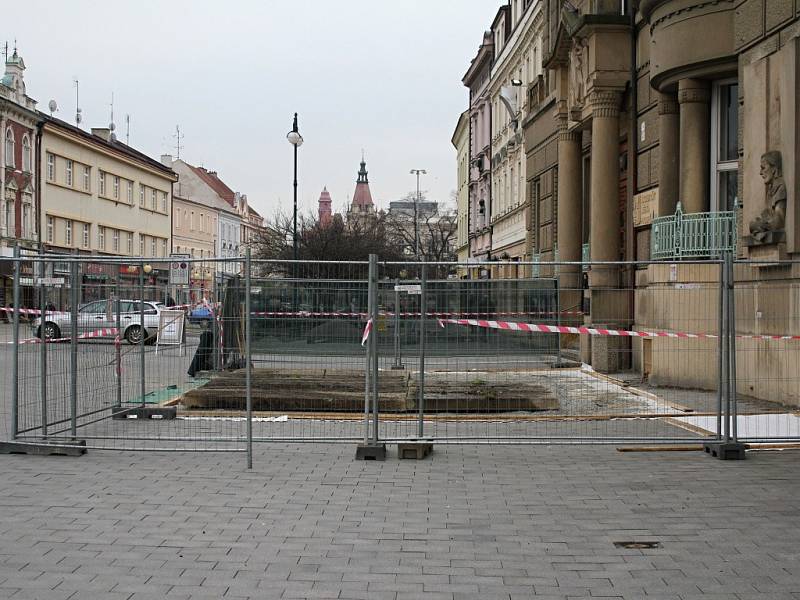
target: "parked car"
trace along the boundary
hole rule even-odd
[[[144,328],[142,328],[141,315],[142,301],[120,299],[120,313],[121,335],[131,344],[139,344],[142,334],[146,337],[151,333],[157,331],[159,323],[159,314],[164,308],[163,303],[144,301]],[[111,300],[111,306],[107,307],[108,300],[98,300],[81,306],[77,312],[77,327],[79,335],[85,333],[96,330],[117,327],[116,300]],[[72,313],[56,313],[46,315],[43,326],[40,318],[35,319],[31,324],[34,334],[40,338],[55,339],[70,335],[72,328]]]

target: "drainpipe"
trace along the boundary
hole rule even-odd
[[[637,184],[636,176],[637,172],[638,144],[638,91],[637,68],[637,46],[636,15],[638,4],[635,0],[626,0],[626,6],[629,15],[631,36],[630,43],[631,64],[630,62],[631,107],[629,119],[629,133],[627,175],[628,182],[626,204],[626,259],[630,261],[636,259],[636,248],[635,231],[633,221],[633,200]],[[633,322],[635,311],[634,293],[636,266],[631,264],[628,267],[628,286],[631,291],[629,295],[629,306],[631,323]]]
[[[41,232],[42,216],[42,167],[42,133],[44,124],[44,120],[40,120],[37,124],[37,128],[35,146],[35,158],[33,163],[35,170],[35,215],[37,244],[40,249],[43,249]]]

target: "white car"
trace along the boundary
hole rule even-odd
[[[93,331],[117,327],[116,300],[111,300],[111,306],[107,307],[108,300],[99,300],[83,305],[77,312],[77,327],[79,335]],[[131,344],[139,344],[143,332],[141,325],[141,302],[137,300],[130,300],[120,299],[120,323],[121,335]],[[72,327],[72,312],[55,312],[45,314],[43,329],[40,318],[35,319],[31,325],[37,337],[42,338],[42,330],[46,339],[56,339],[71,335]],[[164,309],[163,303],[158,302],[144,301],[144,332],[145,338],[158,329],[160,312]]]

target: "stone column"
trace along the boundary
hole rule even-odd
[[[684,79],[679,81],[680,129],[680,200],[685,213],[705,212],[709,210],[709,132],[710,122],[709,111],[710,87],[708,82],[695,79]]]
[[[679,183],[680,177],[679,162],[680,150],[679,146],[680,134],[679,104],[675,94],[661,93],[659,99],[658,107],[659,121],[659,181],[658,216],[664,216],[674,214],[680,195]]]
[[[582,221],[581,150],[581,131],[567,131],[567,120],[559,121],[558,152],[557,212],[557,238],[559,261],[581,261],[582,233]],[[571,265],[559,267],[559,283],[562,290],[581,290],[580,267]]]
[[[591,98],[592,108],[591,176],[590,180],[592,205],[590,227],[590,253],[592,261],[620,261],[621,240],[619,213],[619,115],[620,93],[615,91],[601,91],[593,93]],[[592,266],[590,270],[590,287],[618,287],[618,267],[604,267]]]

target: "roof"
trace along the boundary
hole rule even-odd
[[[160,171],[175,181],[177,181],[177,175],[171,168],[139,151],[117,140],[113,141],[108,141],[98,136],[94,135],[66,122],[38,111],[39,116],[44,120],[45,127],[49,125],[54,128],[61,129],[71,133],[93,143],[118,152],[128,157],[144,163],[149,167]]]
[[[219,197],[233,207],[234,203],[235,194],[215,173],[207,171],[204,167],[197,167],[187,164],[199,178],[216,192]]]
[[[460,114],[453,134],[451,140],[452,145],[458,150],[458,139],[463,132],[464,132],[465,128],[469,131],[468,124],[469,126],[469,108]]]

